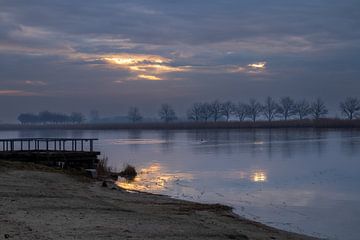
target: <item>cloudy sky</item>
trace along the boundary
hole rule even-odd
[[[268,96],[279,97],[288,95],[297,99],[322,97],[333,110],[345,96],[360,96],[360,0],[306,0],[300,1],[278,0],[184,0],[180,1],[158,0],[11,0],[0,0],[0,106],[2,110],[0,116],[1,121],[15,121],[18,112],[34,112],[46,109],[62,112],[80,111],[87,113],[92,109],[98,109],[102,115],[116,115],[125,114],[129,106],[138,106],[145,114],[155,115],[161,103],[171,103],[181,114],[192,102],[215,100],[247,101],[251,97],[261,100]]]

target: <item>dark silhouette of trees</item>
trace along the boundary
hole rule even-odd
[[[225,117],[226,121],[230,121],[229,120],[231,116],[234,112],[235,108],[235,106],[231,101],[227,101],[221,104],[221,114]]]
[[[345,115],[349,120],[353,120],[354,118],[358,117],[360,109],[360,100],[357,98],[351,97],[349,97],[345,99],[345,101],[340,103],[340,109],[343,115]]]
[[[142,115],[140,113],[139,109],[136,107],[130,107],[128,111],[128,118],[131,122],[136,123],[134,122],[138,122],[142,120]]]
[[[232,101],[221,102],[217,100],[210,102],[198,102],[193,104],[186,112],[188,120],[199,122],[206,122],[212,119],[214,122],[223,121],[229,121],[237,118],[240,122],[249,119],[249,121],[255,122],[259,119],[266,120],[270,122],[276,119],[283,119],[286,121],[296,115],[300,121],[310,117],[315,120],[323,119],[330,112],[322,99],[318,98],[314,101],[310,103],[304,99],[296,102],[289,97],[283,97],[277,102],[269,95],[262,104],[255,99],[250,99],[247,104],[239,102],[236,106]],[[56,113],[48,111],[42,111],[37,114],[29,113],[22,113],[16,119],[22,124],[63,124],[67,123],[78,124],[85,122],[85,118],[83,114],[79,112],[74,112],[70,114]],[[341,112],[347,119],[351,120],[360,117],[360,98],[349,97],[339,104]],[[158,113],[161,120],[165,122],[170,122],[178,119],[174,110],[169,104],[162,104]],[[128,111],[127,118],[132,122],[140,122],[143,118],[137,107],[131,107]],[[98,122],[100,118],[97,111],[92,111],[89,116],[90,123]],[[122,121],[125,118],[121,116]],[[316,124],[320,124],[319,120]],[[295,122],[292,124],[298,124]]]
[[[322,117],[327,115],[328,111],[328,109],[326,107],[324,102],[319,98],[317,100],[311,104],[310,111],[311,114],[315,120],[319,120]]]
[[[310,104],[305,100],[299,100],[295,105],[294,110],[296,114],[297,116],[298,114],[299,119],[302,120],[311,113]]]
[[[257,118],[260,114],[262,110],[262,106],[261,105],[258,101],[254,99],[250,99],[249,104],[247,106],[248,111],[247,112],[248,117],[251,118],[252,121],[255,122]]]
[[[203,118],[203,105],[205,104],[199,103],[194,103],[190,109],[188,110],[187,115],[187,116],[189,120],[197,121],[206,120],[204,119]],[[207,121],[207,118],[206,119]]]
[[[201,120],[206,122],[211,118],[212,114],[211,107],[209,103],[202,103],[201,106]]]
[[[216,100],[211,103],[210,102],[210,107],[211,117],[213,118],[214,122],[216,122],[221,118],[222,114],[222,104],[217,100]]]
[[[279,109],[279,105],[270,97],[267,97],[263,106],[262,107],[262,112],[266,119],[270,122],[275,118],[278,113]]]
[[[246,104],[242,103],[238,103],[238,105],[234,107],[234,112],[237,117],[239,121],[244,121],[248,113],[248,106]]]
[[[25,113],[23,113],[18,116],[18,120],[23,124],[56,124],[63,123],[61,124],[68,123],[77,123],[77,124],[81,123],[85,121],[85,118],[83,114],[75,112],[70,115],[68,115],[61,113],[55,113],[47,111],[42,111],[37,114]]]
[[[38,114],[39,122],[44,123],[42,124],[51,123],[57,123],[61,122],[62,119],[57,114],[49,112],[50,111],[43,111]]]
[[[167,104],[162,104],[160,109],[159,111],[159,115],[160,119],[167,123],[173,121],[177,119],[174,109],[169,105]]]
[[[289,119],[288,118],[294,115],[295,115],[295,104],[294,100],[293,100],[289,97],[284,97],[280,99],[278,113],[282,116],[285,121]]]
[[[70,117],[70,121],[77,124],[83,123],[85,121],[85,117],[82,113],[78,112],[75,112],[71,113]]]
[[[18,119],[18,122],[19,120],[21,124],[35,124],[39,122],[39,117],[37,115],[29,113],[22,113],[24,114],[20,114],[17,119]]]

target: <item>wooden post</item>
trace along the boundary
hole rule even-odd
[[[93,152],[93,140],[91,138],[90,143],[90,152]]]
[[[49,143],[47,139],[46,141],[46,151],[50,150],[49,149]]]
[[[83,153],[84,147],[83,140],[81,140],[81,150]]]

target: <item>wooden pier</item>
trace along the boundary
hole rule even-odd
[[[98,156],[101,152],[94,151],[94,141],[99,140],[94,138],[15,138],[11,139],[0,139],[0,159],[5,160],[23,161],[40,163],[53,166],[84,168],[95,168],[98,161]]]

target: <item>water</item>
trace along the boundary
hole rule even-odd
[[[118,181],[119,185],[126,188],[164,194],[177,198],[209,203],[220,203],[233,206],[237,214],[278,228],[330,239],[343,239],[354,240],[360,239],[360,233],[356,229],[360,223],[360,131],[342,130],[263,130],[254,130],[153,131],[17,131],[1,132],[1,137],[96,137],[100,139],[96,147],[109,158],[109,164],[115,169],[120,170],[127,163],[134,165],[141,172],[134,182]]]

